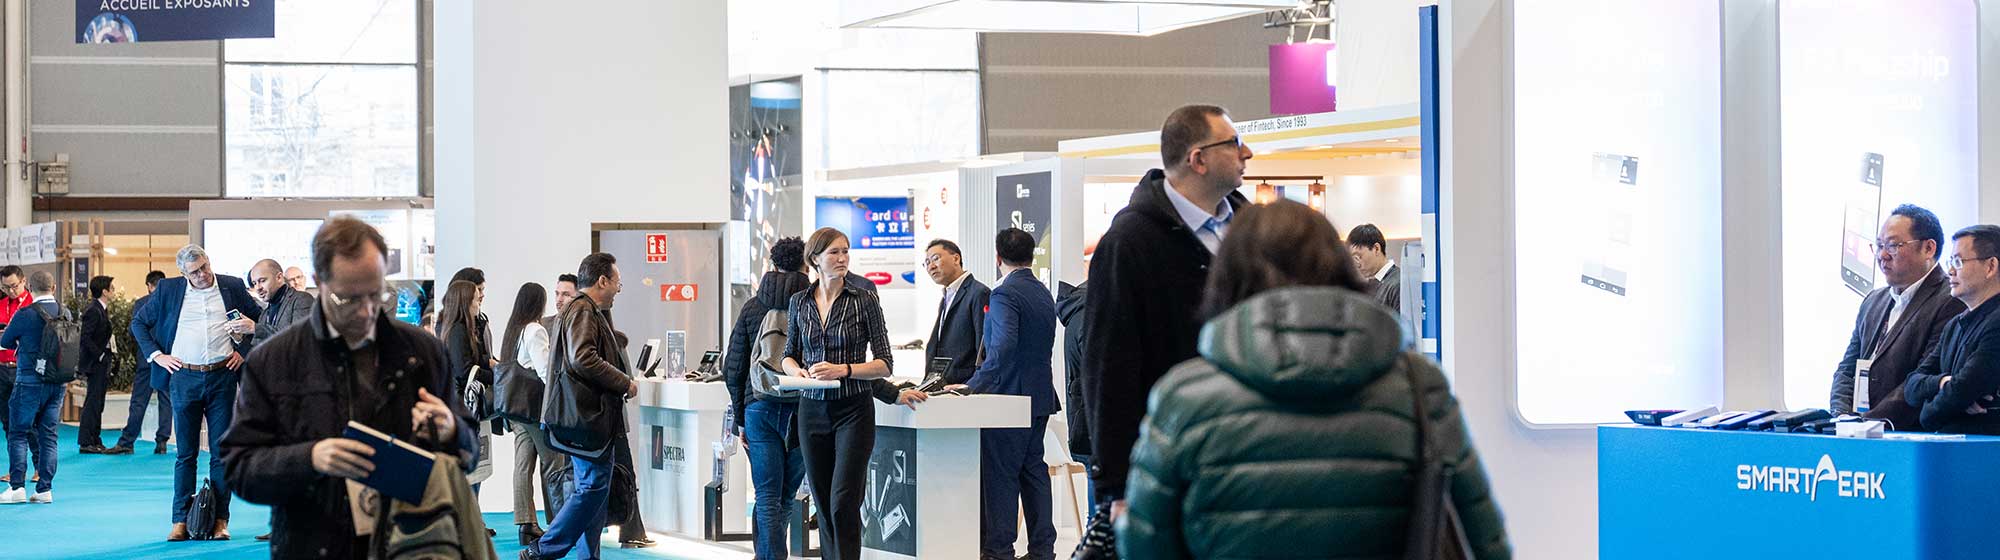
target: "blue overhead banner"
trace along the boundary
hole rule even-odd
[[[275,36],[273,0],[76,0],[76,35],[78,43],[115,43],[206,40],[238,38],[271,38]]]

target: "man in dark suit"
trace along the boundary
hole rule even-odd
[[[81,319],[82,334],[78,372],[86,378],[86,393],[78,435],[79,451],[84,454],[102,454],[107,451],[101,441],[101,424],[112,360],[109,351],[112,330],[108,315],[108,307],[117,294],[111,276],[97,276],[90,280],[89,285],[92,301],[83,311]]]
[[[1401,287],[1400,268],[1386,253],[1386,238],[1374,224],[1363,224],[1351,230],[1346,241],[1359,271],[1369,284],[1371,293],[1376,300],[1397,313],[1401,311]]]
[[[150,381],[153,363],[140,363],[132,385],[126,425],[117,444],[105,452],[111,455],[133,454],[133,446],[140,435],[150,402],[157,396],[158,402],[154,454],[165,454],[167,442],[173,427],[171,401],[166,391],[155,391]],[[157,284],[165,278],[165,273],[154,269],[145,276],[147,295],[140,297],[132,306],[135,312],[146,307]]]
[[[1028,560],[1053,560],[1056,534],[1052,521],[1051,478],[1044,457],[1044,436],[1050,416],[1061,409],[1053,384],[1052,355],[1057,321],[1054,299],[1049,289],[1036,278],[1031,269],[1037,243],[1031,234],[1011,227],[997,234],[996,247],[1004,280],[992,292],[984,330],[987,358],[972,377],[968,386],[976,393],[1026,396],[1031,398],[1031,424],[1029,428],[986,429],[981,432],[981,558],[1013,560],[1017,511],[1023,515],[1028,532]]]
[[[1896,207],[1881,229],[1873,248],[1877,262],[1888,285],[1866,296],[1856,320],[1849,344],[1835,372],[1829,409],[1837,413],[1858,413],[1868,418],[1887,420],[1897,430],[1919,429],[1918,410],[1905,400],[1900,388],[1910,373],[1935,348],[1946,325],[1966,309],[1965,304],[1951,296],[1945,272],[1937,263],[1945,239],[1939,220],[1930,211],[1913,205]]]
[[[1906,401],[1918,411],[1922,429],[1950,433],[2000,435],[2000,414],[1993,414],[1995,393],[2000,391],[2000,318],[1993,313],[2000,295],[2000,225],[1974,225],[1953,234],[1955,253],[1949,262],[1951,294],[1966,305],[1969,310],[1950,321],[1942,333],[1939,344],[1908,377],[1902,388]]]
[[[177,456],[169,541],[187,541],[186,512],[196,485],[195,472],[201,446],[198,442],[204,420],[208,425],[209,448],[215,448],[231,424],[242,363],[261,311],[241,279],[214,274],[204,248],[190,244],[179,251],[175,260],[184,277],[161,281],[145,307],[136,311],[130,328],[141,353],[153,365],[151,383],[156,390],[170,391],[176,426]],[[217,494],[214,540],[226,540],[230,498],[222,459],[211,451],[210,476]]]
[[[938,317],[925,347],[925,372],[934,358],[950,358],[953,363],[944,376],[944,385],[965,384],[979,366],[983,326],[992,291],[964,269],[960,248],[952,241],[939,239],[931,242],[926,251],[925,269],[933,281],[945,290],[939,308]]]

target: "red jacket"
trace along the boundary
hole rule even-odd
[[[24,288],[17,297],[10,298],[0,297],[0,323],[10,320],[18,312],[30,306],[34,298]],[[12,350],[0,349],[0,362],[11,366],[17,362],[16,352]]]

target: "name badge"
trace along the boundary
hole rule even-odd
[[[1870,408],[1870,373],[1872,369],[1872,359],[1856,359],[1856,367],[1853,405],[1856,413],[1866,413]]]

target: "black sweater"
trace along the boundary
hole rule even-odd
[[[760,282],[757,294],[745,302],[730,333],[728,347],[722,371],[732,401],[735,425],[740,428],[744,425],[744,410],[748,403],[760,398],[748,386],[750,355],[762,322],[769,311],[786,309],[790,295],[804,289],[811,282],[804,273],[771,271],[765,273]]]
[[[1203,322],[1198,312],[1212,256],[1182,219],[1167,196],[1164,172],[1151,170],[1134,189],[1127,207],[1116,215],[1091,259],[1084,317],[1083,388],[1093,450],[1090,475],[1099,493],[1111,499],[1122,499],[1131,457],[1152,387],[1174,365],[1197,356],[1196,343]],[[1232,193],[1225,200],[1237,209],[1248,203],[1240,194]]]

